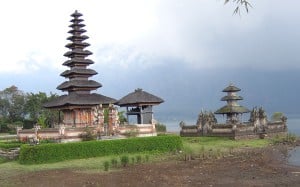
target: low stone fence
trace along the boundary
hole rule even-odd
[[[15,159],[19,156],[20,150],[20,148],[15,148],[11,149],[0,149],[0,157],[3,157],[7,159],[12,159],[10,160]]]
[[[119,134],[124,135],[130,132],[135,131],[138,137],[151,136],[155,136],[157,135],[155,127],[153,124],[138,124],[134,125],[127,125],[119,126],[118,129]]]
[[[216,124],[211,126],[207,131],[208,132],[203,132],[202,129],[195,125],[183,126],[182,127],[180,133],[181,136],[207,136],[226,137],[230,137],[234,139],[255,139],[260,138],[271,137],[275,135],[283,135],[287,133],[287,127],[285,123],[281,122],[270,122],[263,128],[265,129],[260,129],[256,128],[253,124],[248,122],[249,123],[244,123],[233,125],[235,124]]]

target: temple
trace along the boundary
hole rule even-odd
[[[156,136],[155,121],[153,115],[152,107],[163,102],[162,99],[139,89],[133,93],[129,94],[118,101],[116,99],[92,92],[103,86],[98,82],[91,79],[98,72],[87,67],[95,63],[87,57],[93,53],[85,49],[90,45],[84,41],[89,37],[83,34],[86,32],[81,13],[75,11],[71,16],[72,18],[69,33],[72,35],[67,38],[70,42],[66,46],[69,50],[63,55],[69,59],[62,64],[69,69],[59,74],[67,80],[56,87],[57,89],[67,93],[51,101],[44,104],[44,107],[48,109],[58,111],[59,115],[59,120],[58,124],[52,124],[52,128],[41,128],[38,124],[32,129],[25,129],[19,128],[17,131],[19,139],[33,137],[36,139],[57,139],[60,141],[80,141],[89,131],[93,136],[102,137],[107,137],[115,135],[123,137],[129,135],[135,134],[135,136]],[[127,107],[127,120],[129,115],[133,115],[137,116],[137,122],[133,124],[120,124],[119,115],[116,105]]]
[[[236,87],[232,84],[231,84],[222,91],[228,94],[222,98],[221,97],[221,101],[226,101],[227,103],[228,104],[224,106],[216,111],[215,114],[219,114],[226,115],[227,117],[227,123],[238,123],[239,121],[239,115],[241,115],[244,113],[249,113],[250,111],[250,110],[244,107],[239,105],[237,101],[239,100],[243,100],[243,98],[242,97],[237,95],[237,92],[241,91],[241,89]]]
[[[196,125],[187,125],[183,122],[179,123],[181,128],[180,133],[181,136],[214,136],[229,137],[235,139],[260,138],[269,137],[282,134],[287,134],[287,118],[283,116],[280,121],[269,121],[267,117],[266,113],[262,107],[258,108],[254,107],[252,111],[238,104],[238,101],[244,99],[236,93],[242,90],[232,84],[231,84],[222,91],[228,94],[222,98],[221,101],[226,101],[228,104],[222,107],[213,113],[208,111],[202,111],[199,113]],[[214,114],[219,114],[226,115],[226,123],[218,123],[217,119]],[[245,122],[240,119],[240,116],[245,113],[250,113],[250,119]]]
[[[18,129],[17,133],[19,138],[26,138],[31,137],[43,139],[58,139],[64,141],[78,141],[86,133],[88,128],[93,134],[109,136],[116,133],[119,125],[117,108],[113,106],[117,100],[103,95],[91,92],[103,86],[98,82],[90,78],[98,73],[94,70],[87,67],[95,63],[87,57],[93,53],[85,49],[90,45],[84,41],[90,37],[84,35],[85,31],[81,12],[75,11],[71,16],[72,18],[69,33],[72,35],[67,38],[70,42],[66,46],[69,50],[63,55],[69,59],[62,64],[69,68],[60,74],[66,81],[57,86],[57,89],[68,93],[44,104],[44,108],[59,111],[59,124],[52,124],[52,128],[41,128],[38,124],[32,129]],[[105,110],[107,110],[107,118],[105,121]]]
[[[116,102],[116,100],[112,98],[95,93],[90,92],[103,86],[94,80],[88,79],[98,73],[94,70],[86,67],[94,63],[93,61],[86,58],[93,53],[84,49],[90,45],[84,41],[89,37],[82,34],[86,32],[84,29],[83,19],[79,18],[83,15],[76,11],[72,15],[71,26],[70,24],[71,30],[68,32],[72,35],[66,39],[72,41],[65,46],[71,51],[66,52],[63,56],[70,58],[62,64],[70,68],[62,73],[60,75],[68,80],[60,84],[57,89],[68,93],[67,95],[63,95],[52,101],[44,104],[45,109],[46,108],[62,111],[63,115],[63,123],[65,126],[78,127],[94,126],[97,121],[94,117],[93,112],[94,107],[100,105],[105,107]]]

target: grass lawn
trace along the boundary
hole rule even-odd
[[[96,172],[104,172],[104,163],[109,161],[109,170],[117,170],[121,167],[121,163],[120,159],[122,155],[114,155],[110,156],[98,157],[93,158],[72,160],[46,164],[26,165],[19,164],[18,161],[7,161],[3,160],[0,156],[0,181],[5,181],[5,179],[9,177],[9,178],[14,177],[20,174],[24,174],[29,172],[33,172],[46,170],[61,169],[73,169],[79,172],[87,172],[91,173]],[[163,157],[159,156],[163,154],[159,153],[152,152],[150,153],[124,154],[129,157],[128,164],[137,164],[145,162],[151,162],[163,159]],[[117,167],[112,167],[112,160],[117,160]],[[5,162],[1,164],[1,160]],[[1,187],[1,182],[0,185]]]
[[[182,137],[183,143],[183,151],[189,154],[202,154],[209,151],[212,152],[219,152],[217,153],[229,152],[240,149],[245,148],[255,148],[264,147],[271,144],[271,140],[265,139],[242,140],[234,140],[224,137]]]

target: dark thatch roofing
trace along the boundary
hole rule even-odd
[[[99,83],[95,81],[91,80],[69,80],[71,81],[66,81],[61,84],[56,88],[59,90],[66,90],[70,89],[71,90],[72,88],[91,88],[96,89],[100,87],[102,87],[103,86]],[[90,90],[92,89],[88,89]]]
[[[120,106],[130,106],[147,105],[154,105],[159,104],[163,102],[164,102],[164,100],[141,89],[136,89],[134,92],[130,93],[119,100],[116,104]]]
[[[62,73],[61,72],[61,76],[65,77],[69,77],[71,75],[85,75],[89,76],[96,75],[97,73],[96,71],[91,69],[87,69],[79,68],[75,67],[75,68],[70,69],[72,70],[67,70]]]
[[[63,95],[51,101],[44,104],[43,106],[46,108],[60,108],[66,106],[95,106],[101,104],[109,104],[114,103],[117,101],[114,99],[109,97],[94,93],[92,94],[82,94],[72,93],[68,95]]]
[[[65,47],[72,49],[79,46],[81,47],[81,46],[85,48],[86,47],[90,46],[91,45],[85,42],[81,42],[75,41],[76,42],[68,43]]]
[[[239,96],[225,96],[221,98],[221,101],[225,101],[234,100],[243,100],[243,97]]]
[[[81,12],[80,14],[76,9],[75,12],[70,15],[70,16],[74,17],[78,17],[82,16]]]
[[[242,106],[231,106],[227,105],[219,109],[214,113],[217,114],[239,114],[246,113],[250,112],[250,110]]]
[[[63,63],[63,65],[67,66],[71,66],[75,64],[76,64],[80,65],[79,64],[87,65],[95,63],[93,61],[89,59],[73,58],[69,60],[68,60]]]
[[[72,58],[73,57],[76,55],[78,55],[87,56],[92,54],[93,53],[87,50],[85,50],[74,48],[76,49],[74,49],[71,51],[66,52],[64,55],[64,56]]]
[[[224,92],[236,92],[241,91],[241,89],[236,87],[232,84],[231,84],[222,91]]]

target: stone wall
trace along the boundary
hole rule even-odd
[[[6,149],[8,150],[4,149],[0,149],[0,157],[3,157],[7,159],[12,159],[10,160],[15,159],[19,156],[20,150],[20,148],[15,148],[13,149]]]
[[[181,128],[180,135],[183,136],[205,136],[226,137],[230,137],[234,139],[254,139],[260,138],[271,137],[277,135],[285,135],[287,132],[287,127],[285,122],[272,122],[268,123],[262,128],[261,129],[257,128],[254,123],[252,123],[246,122],[248,123],[234,124],[216,124],[209,126],[209,128],[204,132],[205,131],[198,126],[199,125],[182,126]]]

